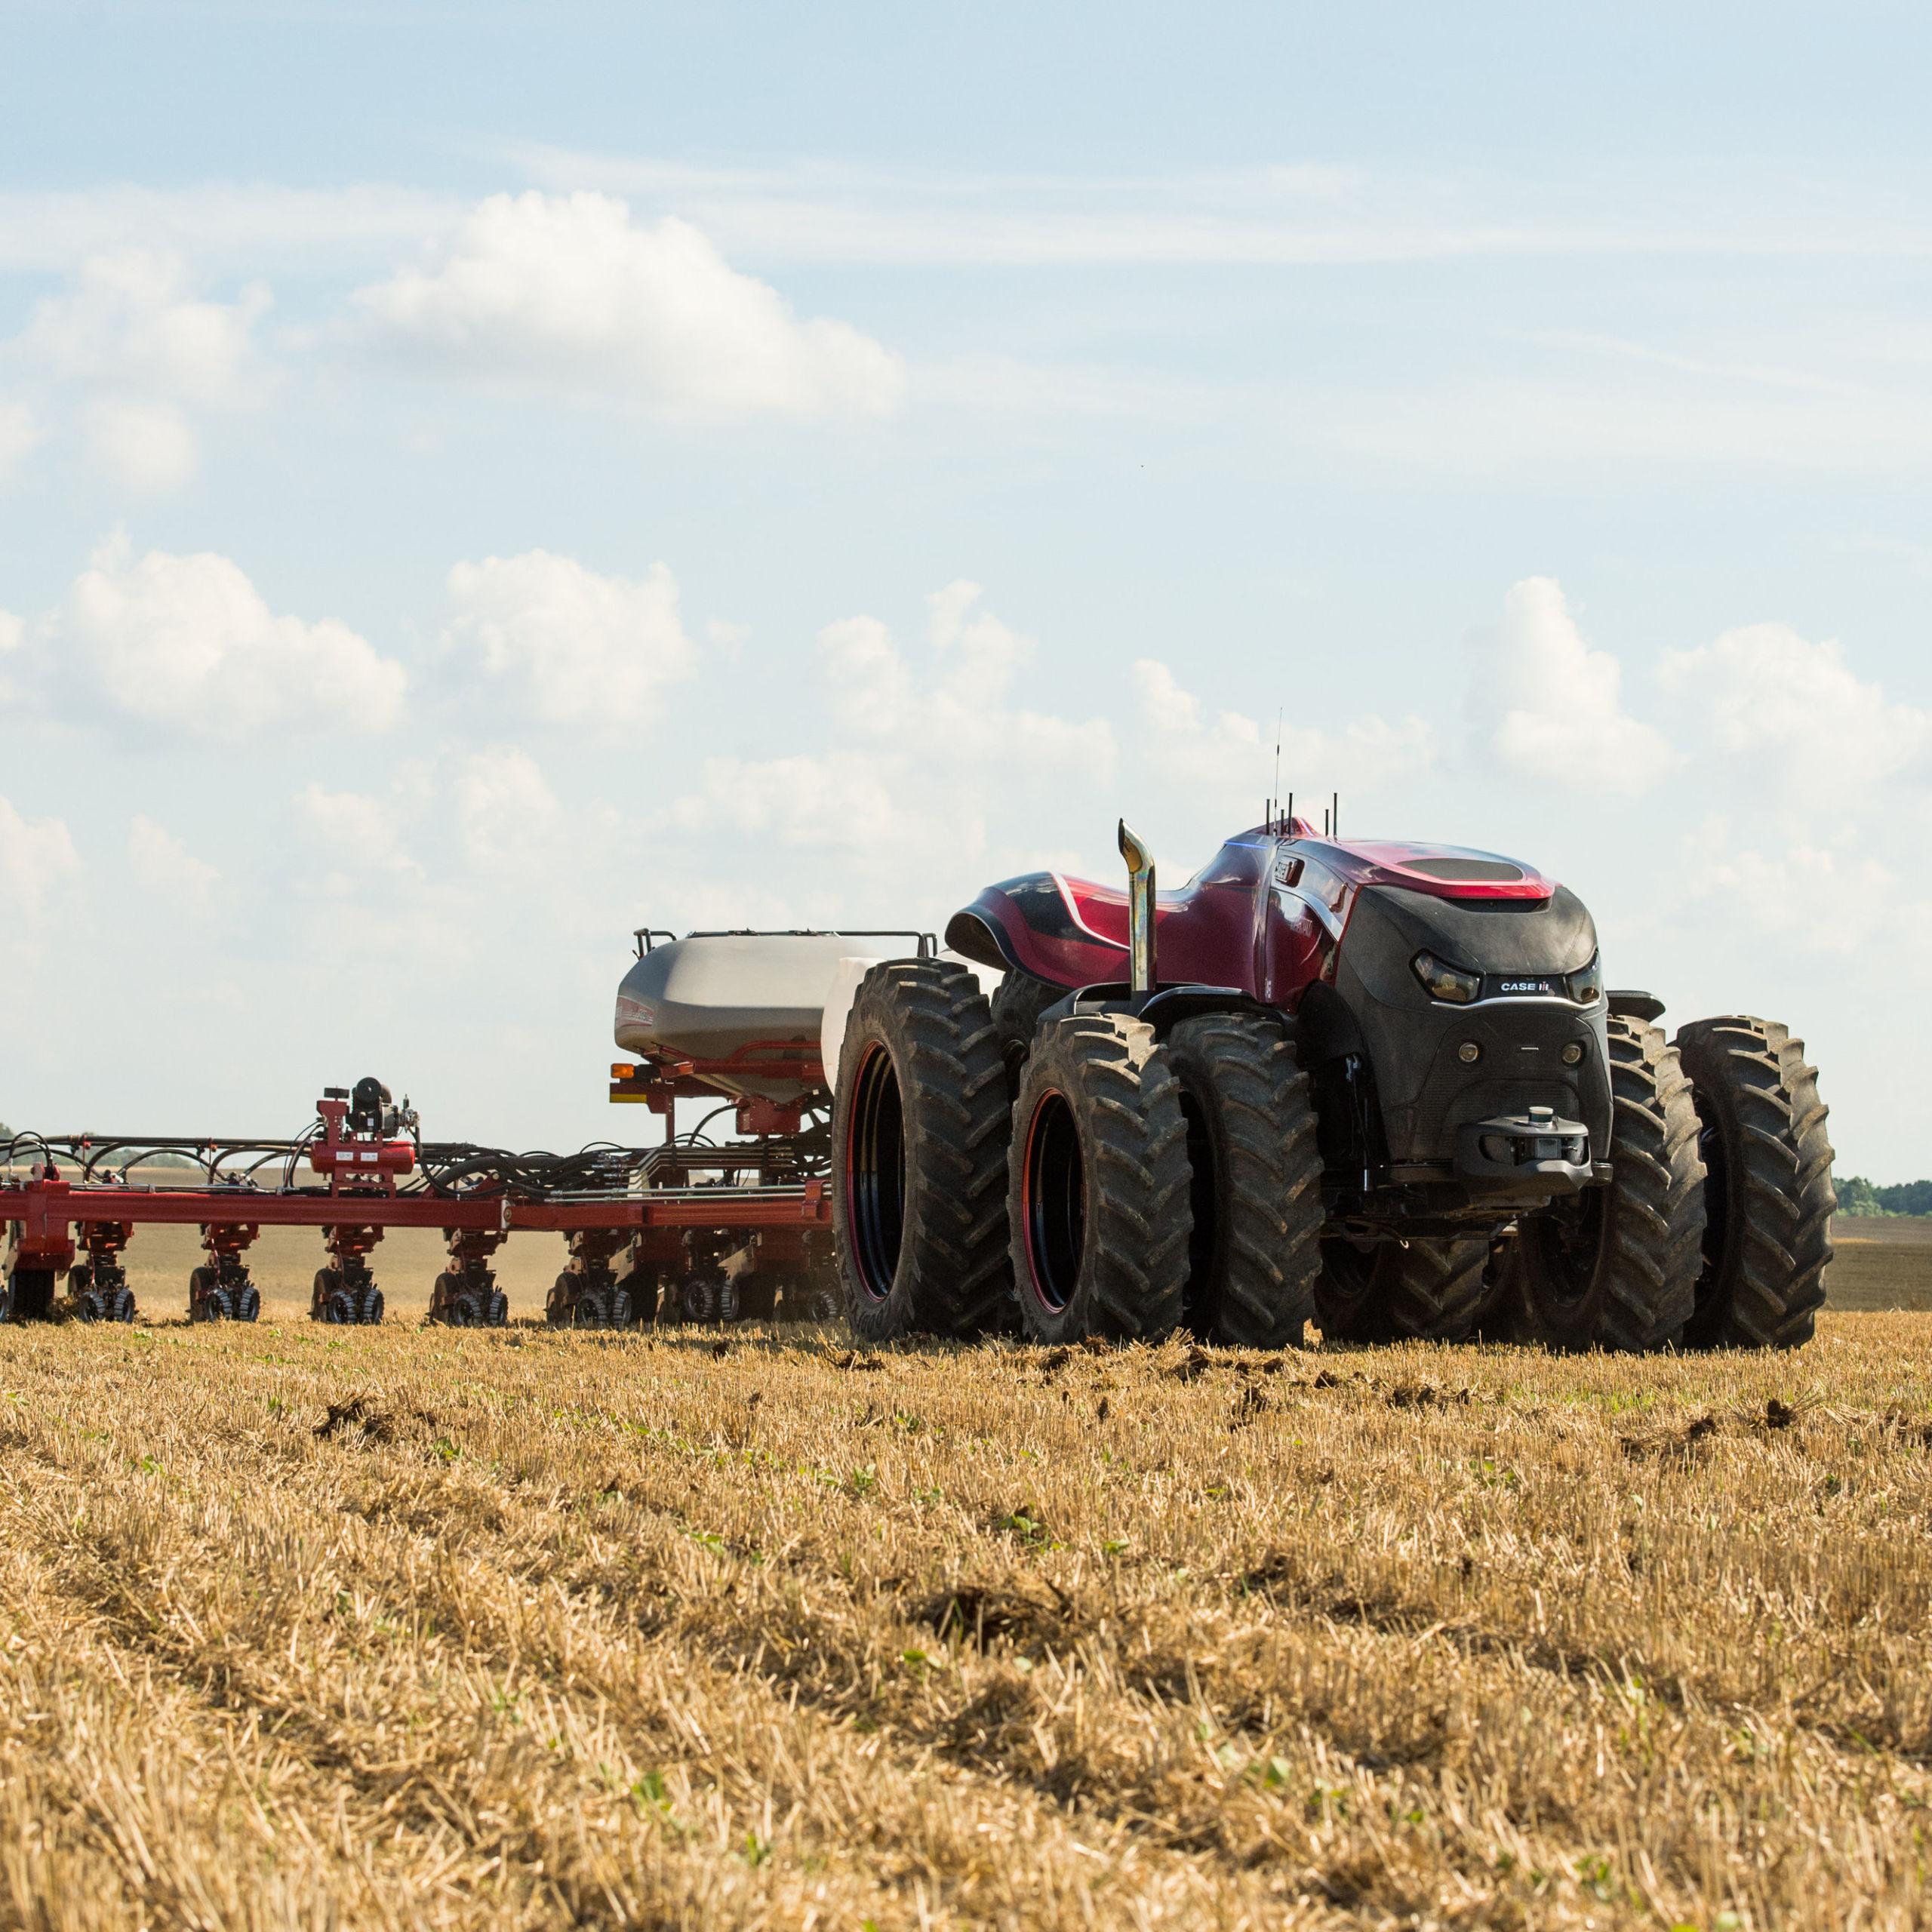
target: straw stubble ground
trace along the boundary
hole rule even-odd
[[[1799,1357],[1561,1361],[1510,1350],[1041,1352],[1011,1346],[857,1354],[832,1333],[613,1337],[310,1328],[0,1331],[0,1923],[46,1927],[720,1925],[1878,1924],[1923,1922],[1932,1761],[1932,1317],[1834,1314]]]

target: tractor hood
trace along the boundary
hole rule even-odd
[[[1298,820],[1285,832],[1257,828],[1229,841],[1207,866],[1179,891],[1160,894],[1155,911],[1160,974],[1163,981],[1192,980],[1257,991],[1257,944],[1272,903],[1291,915],[1299,904],[1331,935],[1340,936],[1358,897],[1371,890],[1390,903],[1392,918],[1441,918],[1438,943],[1419,937],[1417,948],[1465,943],[1481,955],[1462,962],[1475,972],[1512,968],[1567,971],[1586,963],[1594,940],[1587,916],[1574,898],[1527,863],[1469,848],[1407,841],[1326,838]],[[1044,871],[993,884],[952,918],[946,943],[968,959],[1069,986],[1122,980],[1127,974],[1128,897],[1120,886]],[[1574,952],[1579,931],[1588,940],[1583,956],[1558,966],[1552,955]],[[1506,957],[1517,943],[1527,943],[1534,957]]]
[[[1524,862],[1480,850],[1444,844],[1381,839],[1345,840],[1305,837],[1283,844],[1284,858],[1301,856],[1358,887],[1386,885],[1448,900],[1547,902],[1558,889],[1552,881]]]

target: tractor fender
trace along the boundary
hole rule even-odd
[[[944,935],[946,946],[965,961],[999,971],[1015,970],[1050,984],[1070,989],[1112,981],[1126,971],[1128,952],[1124,897],[1050,872],[1016,877],[988,888],[950,919]],[[1095,918],[1118,931],[1096,929]]]
[[[1163,986],[1150,994],[1136,995],[1128,982],[1103,982],[1075,989],[1041,1014],[1042,1021],[1090,1014],[1122,1014],[1147,1024],[1161,1039],[1183,1020],[1208,1013],[1241,1012],[1280,1017],[1278,1011],[1237,988],[1194,983]]]
[[[1647,992],[1630,989],[1611,989],[1607,994],[1608,1011],[1613,1015],[1633,1019],[1654,1025],[1665,1011],[1665,1001]]]

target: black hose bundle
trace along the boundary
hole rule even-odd
[[[734,1186],[743,1172],[768,1182],[794,1182],[826,1172],[829,1158],[829,1122],[815,1118],[798,1134],[714,1143],[705,1131],[714,1119],[733,1110],[728,1103],[673,1141],[647,1148],[627,1148],[608,1142],[592,1143],[572,1153],[509,1150],[464,1142],[417,1142],[417,1174],[401,1191],[442,1197],[504,1195],[535,1201],[557,1197],[622,1195],[642,1187],[688,1186],[700,1173]],[[296,1175],[325,1130],[319,1117],[291,1140],[14,1134],[0,1152],[0,1170],[28,1164],[74,1170],[84,1184],[131,1183],[140,1169],[141,1185],[169,1186],[156,1170],[171,1168],[193,1172],[192,1188],[303,1194],[328,1192],[325,1188],[298,1185]],[[280,1169],[280,1188],[263,1187],[260,1171]]]
[[[632,1173],[657,1150],[628,1149],[609,1143],[592,1143],[570,1155],[537,1150],[521,1152],[459,1142],[423,1143],[419,1150],[422,1187],[435,1195],[504,1192],[527,1199],[541,1199],[555,1194],[623,1192],[627,1189]]]

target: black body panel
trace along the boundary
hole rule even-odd
[[[1560,1119],[1583,1122],[1597,1156],[1609,1145],[1611,1115],[1604,1001],[1585,1008],[1564,996],[1487,997],[1463,1006],[1432,999],[1417,979],[1411,962],[1423,950],[1484,977],[1485,989],[1503,979],[1561,978],[1588,965],[1597,951],[1594,922],[1576,897],[1560,888],[1549,902],[1451,902],[1388,886],[1371,886],[1357,894],[1335,961],[1334,1000],[1314,1000],[1303,1054],[1311,1058],[1324,1042],[1346,1045],[1349,1027],[1334,1008],[1343,1008],[1371,1070],[1383,1129],[1382,1155],[1394,1169],[1422,1164],[1449,1170],[1457,1157],[1460,1129],[1472,1122],[1548,1107]],[[1564,1066],[1561,1054],[1572,1042],[1584,1050],[1577,1066]],[[1477,1049],[1473,1063],[1460,1057],[1466,1044]]]

